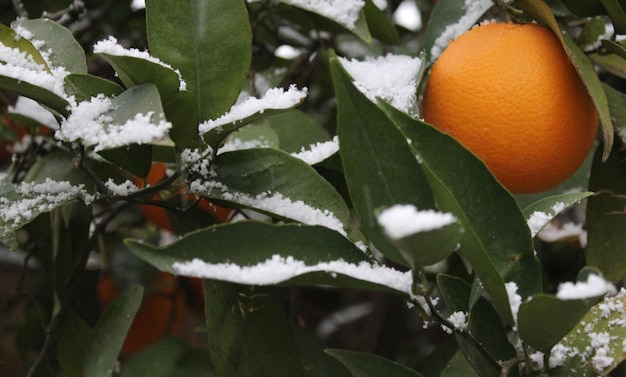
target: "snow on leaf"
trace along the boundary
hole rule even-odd
[[[16,114],[28,117],[52,129],[58,129],[59,127],[57,120],[52,113],[37,102],[27,97],[19,96],[14,106],[9,106],[7,110],[9,114]]]
[[[342,65],[354,80],[355,86],[371,101],[376,103],[377,97],[385,100],[398,109],[406,113],[412,114],[416,113],[416,86],[423,63],[419,58],[401,55],[389,54],[385,56],[367,58],[363,61],[352,59],[338,58]]]
[[[321,15],[336,22],[345,27],[349,30],[353,30],[362,10],[366,3],[362,0],[282,0],[283,2]]]
[[[418,210],[414,205],[394,205],[380,213],[377,218],[386,233],[390,238],[397,239],[403,238],[419,232],[425,232],[444,227],[457,221],[456,217],[449,213],[444,213],[432,210]]]
[[[180,85],[178,90],[186,90],[186,83],[182,77],[180,71],[174,68],[168,64],[155,57],[151,56],[148,51],[144,51],[134,48],[126,48],[119,44],[116,38],[110,35],[109,38],[96,43],[93,48],[93,52],[99,54],[105,54],[117,56],[123,56],[137,58],[145,60],[159,65],[172,70],[179,76]]]
[[[16,185],[10,190],[0,197],[0,241],[11,247],[17,246],[14,237],[15,231],[31,221],[40,214],[51,211],[56,208],[70,201],[79,199],[88,204],[92,202],[96,199],[94,195],[89,194],[82,184],[76,186],[67,181],[55,181],[47,177],[43,183],[23,183]]]
[[[289,109],[301,103],[307,95],[307,89],[298,90],[295,85],[291,85],[287,91],[282,88],[272,88],[268,90],[262,98],[251,97],[239,104],[234,105],[229,112],[214,120],[209,120],[200,124],[198,128],[199,133],[203,134],[218,127],[242,121],[246,118],[258,113],[262,114],[265,110],[274,109]]]
[[[291,153],[292,156],[297,158],[305,162],[310,165],[313,165],[325,160],[334,154],[339,151],[339,139],[335,135],[331,141],[321,142],[311,145],[306,150],[303,146],[301,151],[297,153]]]
[[[233,282],[234,283],[256,285],[271,285],[281,283],[301,275],[317,272],[323,272],[348,276],[360,280],[388,287],[400,292],[411,294],[412,277],[410,272],[401,272],[386,266],[374,265],[364,262],[357,264],[350,263],[340,260],[308,265],[304,262],[291,257],[286,257],[275,255],[266,261],[250,266],[242,266],[230,263],[219,263],[213,264],[197,259],[186,262],[174,262],[173,267],[178,274],[189,276]]]
[[[595,274],[590,274],[586,281],[580,281],[575,283],[569,282],[561,283],[558,287],[556,297],[561,300],[568,300],[592,298],[602,296],[608,293],[614,293],[616,290],[615,286],[600,276]]]

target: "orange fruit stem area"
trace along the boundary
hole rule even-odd
[[[501,183],[512,193],[532,193],[547,190],[561,183],[578,169],[592,148],[598,127],[598,116],[592,99],[557,37],[548,29],[537,24],[488,23],[473,28],[449,44],[432,67],[423,95],[422,114],[425,121],[452,136],[481,159]]]

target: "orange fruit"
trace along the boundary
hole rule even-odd
[[[597,132],[598,116],[592,99],[557,37],[548,29],[537,24],[488,23],[473,28],[450,43],[433,66],[423,95],[422,114],[425,121],[452,136],[481,159],[501,183],[512,193],[530,193],[546,190],[564,181],[580,166],[591,149]]]
[[[229,222],[234,214],[234,210],[215,205],[203,198],[198,199],[195,195],[186,193],[186,190],[179,190],[176,194],[181,203],[181,208],[191,204],[199,200],[197,204],[198,208],[211,215],[218,223]],[[149,220],[159,228],[173,231],[174,229],[167,210],[159,206],[146,204],[141,206],[141,210],[145,218]],[[149,185],[154,185],[166,178],[166,172],[167,168],[165,163],[159,162],[153,164],[149,173],[144,182]],[[141,187],[144,181],[137,177],[134,181],[137,186]],[[154,200],[161,200],[160,194],[154,194],[151,199]]]
[[[186,307],[185,296],[178,288],[176,276],[163,272],[158,272],[150,286],[146,288],[146,294],[128,332],[121,351],[123,357],[134,353],[167,335],[177,335],[182,332]],[[111,275],[105,274],[98,280],[97,289],[99,301],[103,308],[107,307],[120,292]]]

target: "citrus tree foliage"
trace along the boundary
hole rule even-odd
[[[138,34],[113,33],[92,41],[78,25],[98,4],[32,19],[14,2],[22,17],[0,25],[0,87],[4,96],[3,167],[0,184],[0,242],[37,265],[26,264],[19,285],[28,308],[15,348],[22,352],[29,375],[102,376],[173,375],[198,376],[588,376],[614,373],[625,358],[626,331],[623,282],[626,277],[625,231],[626,180],[624,158],[626,51],[620,36],[626,33],[625,7],[619,1],[392,1],[146,0],[145,8],[126,12],[139,21]],[[579,71],[597,107],[601,122],[597,146],[579,172],[559,187],[536,195],[514,196],[503,188],[479,159],[453,139],[420,120],[419,101],[428,71],[448,42],[477,23],[492,20],[542,23],[553,30]],[[157,333],[155,316],[142,317],[142,308],[161,287],[149,285],[155,276],[171,276],[187,290],[176,291],[169,304],[191,291],[189,278],[202,279],[195,343],[166,337],[137,352],[124,351],[136,319]],[[333,334],[358,319],[375,341],[363,346],[333,341]],[[398,7],[417,4],[423,21],[417,31],[398,24]],[[112,276],[120,290],[102,311],[99,281]],[[375,305],[393,300],[402,304],[389,307],[401,319],[391,324]],[[91,20],[100,22],[90,38],[106,29],[106,11]],[[314,292],[316,299],[303,304],[303,292]],[[155,166],[164,173],[154,180]]]

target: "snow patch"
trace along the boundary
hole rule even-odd
[[[285,3],[313,12],[335,21],[349,30],[353,30],[361,12],[365,5],[364,0],[283,0]]]
[[[556,297],[561,300],[569,300],[584,299],[602,296],[608,293],[612,293],[616,292],[615,286],[611,283],[607,281],[602,277],[594,274],[590,274],[586,281],[578,282],[574,283],[570,282],[561,283],[558,287]]]
[[[395,239],[400,239],[416,233],[429,231],[441,228],[451,224],[457,221],[456,217],[449,213],[444,213],[433,210],[418,210],[414,205],[395,205],[383,211],[378,215],[377,220],[389,237]]]
[[[296,153],[291,153],[291,156],[295,157],[305,162],[310,165],[313,165],[323,161],[339,151],[339,141],[338,136],[334,136],[332,140],[324,142],[320,142],[313,145],[310,145],[308,149],[302,148],[300,152]]]

